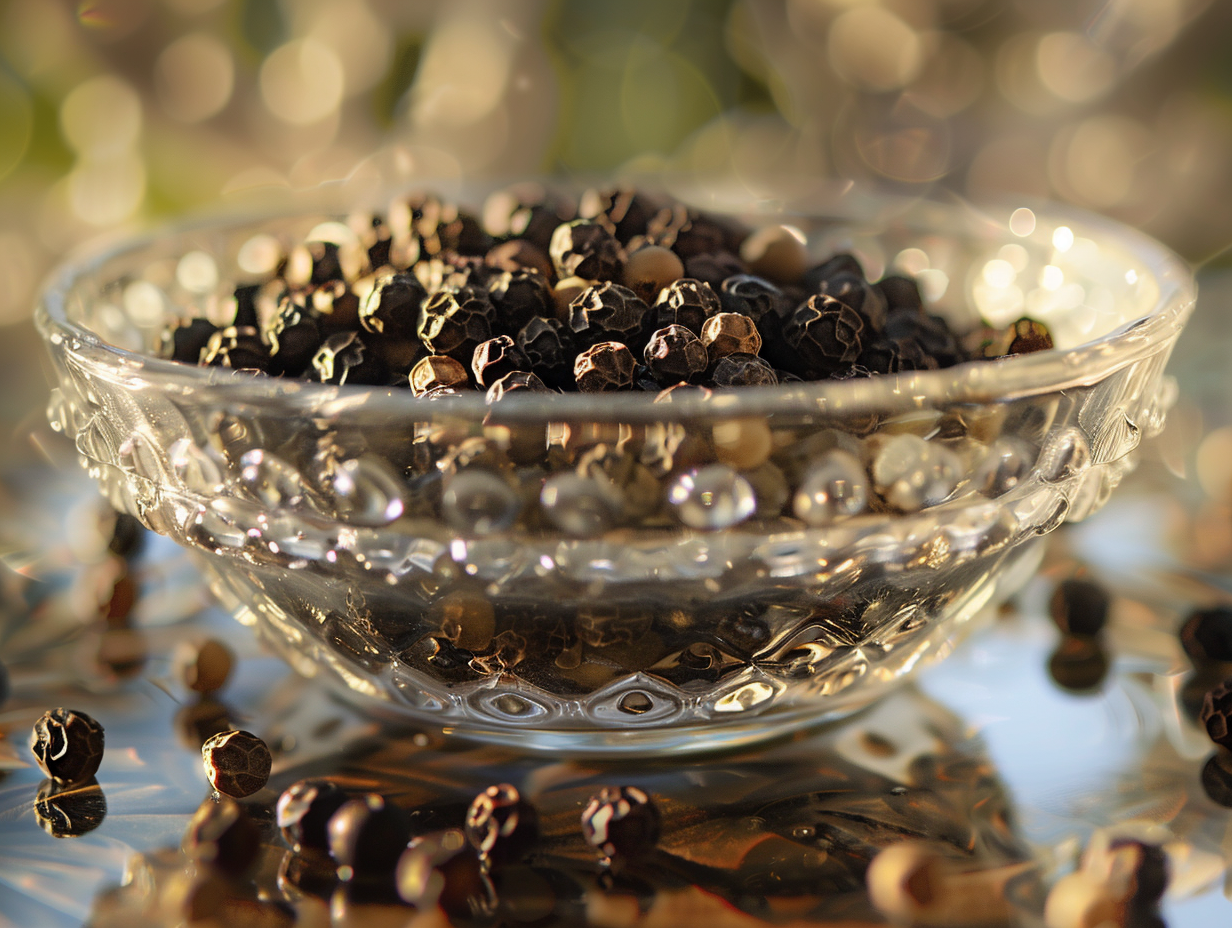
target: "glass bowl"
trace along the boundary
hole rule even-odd
[[[456,733],[530,749],[590,753],[698,751],[753,741],[859,708],[952,648],[963,632],[1032,574],[1045,533],[1097,511],[1131,466],[1140,440],[1159,431],[1175,390],[1163,367],[1196,298],[1191,270],[1158,243],[1106,219],[1051,209],[984,209],[821,189],[784,205],[705,194],[693,202],[756,222],[791,222],[806,233],[814,258],[852,250],[874,280],[889,267],[915,273],[931,309],[966,327],[983,318],[1001,326],[1027,313],[1050,326],[1057,350],[924,372],[681,395],[512,393],[490,406],[481,393],[428,400],[398,388],[323,385],[158,360],[151,349],[168,318],[217,314],[260,235],[290,243],[342,213],[325,210],[208,220],[70,262],[52,281],[36,314],[59,378],[48,412],[111,502],[197,554],[216,593],[301,673],[333,680],[376,710],[392,710]]]

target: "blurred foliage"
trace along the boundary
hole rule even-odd
[[[826,177],[848,178],[914,194],[1062,199],[1114,215],[1159,236],[1196,261],[1218,253],[1232,237],[1232,171],[1232,65],[1227,55],[1232,7],[1206,0],[548,0],[0,0],[0,321],[26,317],[39,280],[68,247],[105,229],[138,225],[199,208],[361,175],[401,184],[420,177],[473,178],[549,173],[595,176],[623,172],[690,172],[759,191],[789,191]]]

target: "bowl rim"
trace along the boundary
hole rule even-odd
[[[965,223],[967,236],[1015,241],[1006,221],[1013,211],[1024,206],[1034,211],[1038,224],[1065,225],[1084,237],[1111,240],[1154,274],[1159,292],[1152,310],[1102,336],[1073,347],[986,361],[970,361],[948,368],[838,381],[828,380],[705,392],[691,391],[664,404],[652,392],[512,394],[489,406],[482,391],[427,400],[399,387],[324,384],[214,367],[188,365],[112,345],[69,316],[68,308],[78,286],[112,262],[174,236],[224,231],[258,223],[343,213],[357,205],[334,196],[306,196],[293,206],[207,213],[118,239],[114,235],[67,258],[45,283],[35,313],[36,326],[53,351],[66,350],[95,375],[145,388],[156,385],[228,407],[318,416],[363,409],[364,414],[402,420],[457,416],[512,422],[581,420],[634,422],[795,414],[834,416],[1004,401],[1092,385],[1119,369],[1163,349],[1184,324],[1196,303],[1197,287],[1192,268],[1171,249],[1131,226],[1068,205],[1024,199],[979,205],[893,195],[848,184],[825,183],[790,200],[721,199],[700,188],[667,191],[685,202],[722,213],[745,211],[779,221],[828,219],[852,223],[892,222],[923,229],[958,220]],[[568,188],[569,181],[531,177],[532,182]],[[435,189],[429,179],[411,189]]]

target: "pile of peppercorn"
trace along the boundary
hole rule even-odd
[[[776,224],[755,230],[625,186],[587,190],[577,202],[534,184],[521,184],[489,195],[479,217],[427,193],[395,198],[385,213],[365,212],[319,227],[308,239],[275,255],[266,278],[236,286],[226,327],[202,318],[180,321],[165,331],[159,351],[168,359],[334,383],[406,386],[418,396],[437,396],[479,388],[495,400],[511,390],[558,391],[666,390],[681,383],[716,388],[855,377],[948,367],[962,362],[1052,348],[1051,336],[1040,323],[1024,319],[1001,331],[984,330],[959,337],[941,316],[928,313],[914,279],[895,275],[870,283],[856,257],[842,253],[815,265],[800,231]]]

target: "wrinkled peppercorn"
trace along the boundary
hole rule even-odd
[[[773,368],[763,359],[754,355],[745,353],[735,353],[723,357],[715,364],[711,377],[711,385],[718,387],[757,386],[770,386],[778,383],[778,378]]]
[[[376,794],[368,794],[347,801],[331,816],[327,827],[330,853],[340,868],[347,868],[339,874],[345,880],[383,875],[393,871],[407,846],[410,835],[410,823],[406,812]]]
[[[160,357],[182,363],[197,364],[212,335],[217,331],[218,327],[207,319],[197,317],[169,328],[162,333],[158,351]]]
[[[762,348],[762,338],[755,323],[750,317],[737,313],[723,312],[709,318],[703,325],[700,340],[706,348],[710,363],[715,364],[721,358],[731,354],[738,354],[756,355]]]
[[[430,295],[423,305],[418,330],[419,339],[434,354],[451,356],[465,365],[471,361],[476,346],[492,336],[491,322],[495,311],[486,290],[468,287],[458,291],[439,291]]]
[[[663,289],[653,307],[657,326],[661,328],[672,325],[681,325],[699,337],[706,320],[723,311],[719,297],[708,284],[694,279],[683,278],[673,282]]]
[[[294,300],[287,294],[280,303],[277,314],[266,330],[266,340],[269,346],[269,370],[273,375],[298,377],[308,369],[323,340],[321,327],[315,314],[311,312],[302,300]]]
[[[547,393],[552,392],[535,373],[524,371],[513,371],[506,374],[493,383],[486,393],[485,400],[488,404],[496,403],[512,392],[523,391],[537,393]]]
[[[511,372],[527,370],[530,366],[529,358],[516,346],[514,339],[507,335],[500,335],[480,343],[474,350],[471,366],[477,384],[484,389],[492,386],[495,382]]]
[[[565,197],[538,184],[529,182],[514,185],[490,194],[485,201],[482,212],[483,227],[488,234],[499,239],[515,237],[532,243],[544,252],[548,249],[552,234],[558,225],[575,218],[576,209]]]
[[[232,876],[240,876],[247,872],[256,860],[261,849],[260,828],[244,808],[232,799],[223,796],[216,800],[208,798],[200,805],[190,821],[183,839],[184,851],[194,860],[210,866],[219,872]]]
[[[789,345],[799,353],[810,369],[824,377],[835,373],[857,360],[862,348],[861,335],[864,329],[863,319],[848,306],[829,296],[817,295],[811,297],[795,311],[784,327],[784,335]]]
[[[933,369],[950,367],[962,361],[965,355],[955,336],[941,317],[919,313],[912,310],[892,309],[888,314],[884,334],[896,343],[905,369]]]
[[[651,316],[648,305],[628,288],[609,282],[604,282],[585,289],[570,305],[570,326],[577,344],[583,348],[603,341],[620,341],[631,351],[640,353],[649,334]]]
[[[1066,634],[1089,636],[1097,635],[1106,624],[1109,605],[1109,595],[1099,583],[1083,578],[1067,578],[1057,585],[1050,600],[1050,616],[1059,629]]]
[[[94,776],[100,766],[104,751],[104,731],[99,723],[83,712],[61,708],[46,711],[34,725],[29,744],[40,768],[44,774],[59,783],[77,783]]]
[[[1179,636],[1183,649],[1196,665],[1211,662],[1232,662],[1232,606],[1215,606],[1193,611],[1179,631]]]
[[[385,366],[373,351],[369,349],[358,331],[336,333],[328,337],[313,357],[312,366],[318,380],[323,383],[340,384],[377,384],[386,382],[389,375]]]
[[[684,264],[685,277],[706,283],[717,292],[725,279],[735,276],[747,275],[749,269],[739,258],[727,251],[713,254],[699,254],[686,258]]]
[[[514,239],[494,246],[484,257],[485,264],[501,272],[517,273],[524,271],[533,271],[538,273],[545,282],[554,277],[554,269],[545,247],[541,249],[525,239]]]
[[[514,335],[534,318],[540,316],[554,315],[554,302],[546,277],[533,270],[503,271],[488,282],[488,294],[494,308],[492,327],[493,333]]]
[[[266,371],[268,367],[269,349],[256,328],[246,327],[240,328],[228,327],[214,332],[201,352],[200,363],[204,365],[237,369]]]
[[[587,280],[611,280],[620,278],[624,261],[620,245],[608,230],[597,223],[581,219],[560,225],[552,235],[549,252],[558,277],[562,279],[575,276]]]
[[[590,799],[582,815],[582,830],[587,843],[598,849],[606,858],[635,857],[653,849],[658,840],[660,831],[660,816],[657,808],[647,793],[636,787],[606,787]]]
[[[855,257],[846,253],[839,253],[829,258],[825,261],[806,270],[802,276],[801,283],[807,292],[811,294],[821,292],[822,285],[833,278],[845,275],[853,276],[860,280],[866,280],[864,269]]]
[[[449,918],[471,920],[490,913],[496,907],[495,895],[479,856],[460,829],[451,829],[417,837],[411,841],[396,866],[396,883],[400,897],[421,911],[441,910]]]
[[[601,225],[623,244],[628,244],[634,237],[646,234],[648,225],[659,207],[647,195],[629,187],[615,187],[602,189],[589,189],[583,193],[578,206],[578,216]]]
[[[1226,681],[1205,694],[1200,719],[1212,741],[1225,748],[1232,749],[1232,695],[1232,681]]]
[[[709,363],[706,347],[693,332],[681,325],[669,325],[653,333],[644,351],[645,362],[655,380],[662,386],[691,381],[704,373]]]
[[[272,764],[272,756],[267,746],[261,739],[249,732],[241,730],[230,730],[213,736],[205,742],[201,750],[205,774],[212,787],[220,793],[237,798],[246,797],[262,789],[267,784]]]
[[[636,362],[628,347],[616,341],[604,341],[590,347],[578,355],[574,364],[574,375],[577,387],[582,392],[604,392],[630,389],[633,385]]]
[[[761,354],[772,366],[790,371],[800,376],[810,376],[807,364],[789,344],[783,333],[785,321],[790,317],[793,304],[782,290],[762,278],[751,275],[740,275],[723,281],[720,293],[723,311],[746,315],[754,321],[762,338]]]
[[[297,782],[283,791],[276,804],[276,822],[288,844],[297,852],[312,851],[326,852],[329,848],[328,826],[332,817],[348,799],[347,794],[332,781],[320,779],[305,779]]]
[[[465,830],[468,841],[486,863],[500,864],[512,861],[533,846],[538,837],[538,817],[535,808],[523,799],[517,788],[509,784],[499,784],[486,789],[473,800],[466,817]]]
[[[412,273],[390,272],[376,278],[372,288],[362,300],[359,310],[359,322],[364,331],[393,338],[415,338],[420,307],[427,297],[427,293],[421,282]]]
[[[817,294],[831,296],[855,310],[864,320],[866,331],[870,333],[880,331],[884,328],[888,313],[888,309],[883,295],[872,287],[861,277],[849,274],[840,274],[823,281],[817,289]]]
[[[430,355],[420,359],[409,372],[409,386],[415,396],[421,396],[433,390],[443,387],[467,386],[469,376],[464,366],[452,357],[441,355]]]
[[[517,334],[515,339],[518,346],[527,357],[531,368],[545,383],[558,388],[573,386],[573,366],[576,349],[571,333],[560,319],[539,317],[531,320]]]

